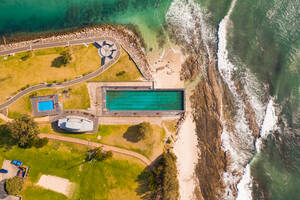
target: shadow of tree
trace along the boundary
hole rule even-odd
[[[127,141],[136,143],[139,142],[138,133],[139,135],[138,131],[138,127],[139,129],[138,125],[132,125],[134,126],[130,126],[123,135],[123,139],[124,137]]]
[[[154,182],[157,182],[158,181],[156,175],[155,176],[156,171],[155,169],[159,163],[162,157],[163,156],[160,156],[155,160],[139,174],[139,175],[136,181],[138,182],[138,186],[135,191],[141,198],[143,200],[148,200],[161,199],[157,197],[160,196],[160,191],[158,187],[160,187]]]
[[[12,146],[13,146],[17,144],[17,141],[13,138],[11,136],[7,127],[7,125],[3,124],[5,125],[0,125],[0,147],[3,148],[4,146],[5,150],[8,150],[12,148]]]

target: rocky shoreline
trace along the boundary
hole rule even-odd
[[[67,42],[71,40],[77,40],[90,38],[101,37],[112,37],[118,41],[119,43],[130,56],[131,58],[136,64],[143,75],[147,80],[152,80],[149,63],[146,57],[146,53],[142,45],[142,41],[137,37],[133,30],[129,30],[127,27],[119,25],[119,26],[104,25],[102,26],[93,27],[87,28],[83,28],[78,30],[57,32],[38,35],[38,34],[31,35],[25,36],[17,36],[14,40],[11,36],[9,40],[2,37],[3,40],[0,46],[0,52],[35,45],[39,45],[52,43],[57,42]]]

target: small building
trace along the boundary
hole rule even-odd
[[[93,121],[86,118],[80,116],[76,116],[72,115],[73,116],[67,116],[58,120],[58,127],[64,130],[72,132],[89,132],[94,130],[94,123]]]
[[[34,116],[45,116],[56,115],[60,114],[61,110],[59,105],[58,96],[59,95],[45,95],[47,96],[43,96],[31,97],[31,102]]]

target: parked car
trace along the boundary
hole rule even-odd
[[[17,160],[13,160],[11,163],[16,166],[18,166],[18,167],[22,165],[22,162]]]
[[[8,170],[4,169],[0,169],[0,173],[8,173]]]

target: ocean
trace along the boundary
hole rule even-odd
[[[238,187],[238,199],[299,199],[298,190],[300,183],[300,28],[300,2],[295,0],[170,0],[27,0],[0,0],[0,36],[9,35],[31,34],[105,24],[119,24],[136,26],[145,41],[147,51],[159,48],[159,38],[167,25],[176,25],[179,33],[188,41],[190,37],[188,30],[196,29],[195,21],[199,21],[202,25],[200,27],[203,34],[202,38],[210,44],[215,44],[218,51],[219,70],[224,80],[229,86],[232,93],[237,92],[232,80],[237,79],[243,83],[245,91],[255,112],[256,120],[260,127],[260,139],[254,140],[242,119],[236,121],[236,127],[240,131],[240,135],[234,137],[229,133],[223,132],[222,139],[226,150],[230,151],[236,156],[236,162],[233,168],[239,169],[243,168],[243,177]],[[238,114],[244,115],[243,105],[240,99],[236,98],[236,103],[239,107]],[[229,173],[223,177],[227,183],[238,180]],[[228,195],[226,199],[232,199]]]

